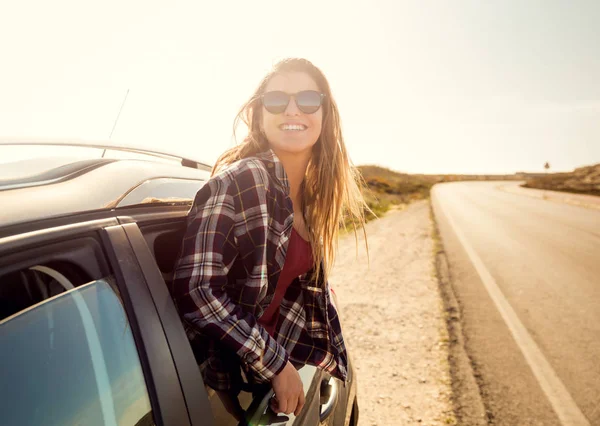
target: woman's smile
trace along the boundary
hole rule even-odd
[[[284,123],[279,126],[279,129],[286,132],[298,132],[307,130],[307,126],[303,124],[299,123],[294,123],[286,122],[288,123]]]

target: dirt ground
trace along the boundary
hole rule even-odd
[[[389,212],[383,217],[368,223],[366,228],[369,247],[370,267],[367,260],[363,237],[359,239],[358,259],[354,233],[340,237],[338,257],[330,280],[340,305],[344,336],[357,369],[360,426],[389,425],[440,425],[455,424],[451,401],[451,385],[448,362],[448,337],[445,324],[442,302],[435,273],[434,247],[429,201],[419,201],[403,209]]]

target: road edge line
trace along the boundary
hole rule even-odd
[[[448,335],[450,339],[448,347],[448,361],[450,368],[452,395],[452,403],[455,416],[459,425],[470,425],[483,426],[489,424],[489,419],[479,384],[475,376],[472,361],[466,350],[465,341],[462,325],[461,311],[452,286],[447,258],[435,216],[432,197],[430,197],[429,206],[432,225],[432,236],[434,241],[435,269],[438,286],[445,313],[444,319]]]

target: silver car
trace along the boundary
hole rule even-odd
[[[258,393],[242,392],[241,399],[247,418],[239,424],[224,408],[215,393],[204,386],[198,366],[168,290],[185,225],[185,219],[194,196],[210,175],[210,165],[172,154],[102,142],[62,141],[0,141],[0,148],[5,154],[13,148],[31,153],[31,157],[10,162],[4,154],[0,170],[0,408],[3,426],[48,425],[207,425],[266,424],[289,425],[357,425],[358,419],[355,372],[350,357],[349,380],[346,386],[315,367],[305,366],[299,370],[306,395],[306,405],[298,417],[276,415],[267,407],[273,392],[270,388]],[[58,151],[74,147],[87,155],[75,159],[39,155],[39,150],[53,146]]]

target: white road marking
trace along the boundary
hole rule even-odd
[[[562,425],[567,426],[590,426],[589,422],[576,404],[572,397],[558,376],[520,320],[483,262],[449,214],[444,208],[440,198],[438,196],[438,205],[450,224],[478,273],[484,285],[512,334],[540,385],[557,415]]]

